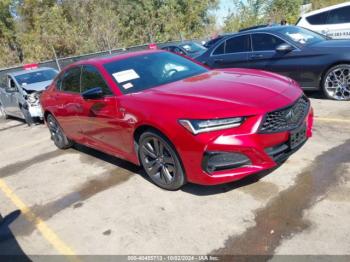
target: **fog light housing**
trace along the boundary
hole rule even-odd
[[[251,162],[249,158],[243,154],[239,153],[223,152],[206,152],[204,155],[203,161],[202,163],[202,167],[205,171],[209,173],[237,168],[247,165],[251,164]]]

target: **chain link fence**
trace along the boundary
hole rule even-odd
[[[40,62],[36,63],[41,67],[50,67],[55,69],[60,70],[69,65],[77,61],[82,60],[99,57],[110,55],[127,52],[131,52],[136,51],[145,50],[149,48],[149,44],[144,44],[140,45],[132,46],[125,48],[120,48],[97,52],[85,54],[60,58]],[[23,70],[23,65],[13,66],[15,67],[1,68],[0,71],[0,79],[4,75],[8,73]],[[159,43],[156,44],[161,47],[162,45],[172,43],[178,43],[182,41],[171,41],[173,42]]]

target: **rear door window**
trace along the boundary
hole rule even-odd
[[[238,36],[230,38],[223,42],[214,50],[213,55],[231,54],[236,53],[249,52],[251,51],[250,42],[250,36],[248,35],[241,35],[243,36]]]
[[[347,7],[338,8],[331,11],[330,12],[328,17],[327,24],[335,24],[350,23],[350,6],[345,6]]]
[[[226,41],[225,53],[229,54],[230,53],[249,52],[250,50],[250,36],[248,35],[244,35],[242,36],[234,37],[227,40]]]
[[[75,93],[80,93],[80,82],[81,68],[79,67],[76,67],[69,69],[65,72],[63,76],[62,83],[60,84],[61,88],[60,87],[61,91]]]
[[[226,41],[223,42],[214,50],[213,55],[221,55],[225,53],[225,47]]]
[[[269,34],[259,33],[257,34],[252,34],[253,51],[271,51],[276,49],[276,47],[285,42],[279,38]]]
[[[326,24],[328,15],[329,12],[327,11],[328,12],[323,12],[318,14],[312,15],[308,17],[306,17],[306,20],[312,25],[321,25]]]

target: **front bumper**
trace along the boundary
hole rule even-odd
[[[28,102],[28,109],[31,116],[32,117],[37,117],[41,119],[43,119],[43,114],[42,109],[40,105],[41,104],[34,105],[30,105]]]
[[[182,135],[177,138],[179,141],[175,143],[181,145],[177,150],[179,151],[187,177],[188,181],[198,184],[209,185],[219,184],[239,180],[247,176],[275,167],[286,159],[300,148],[307,141],[305,141],[295,148],[291,149],[288,142],[290,138],[290,131],[268,134],[262,134],[257,132],[260,124],[263,118],[262,116],[255,116],[247,119],[241,127],[206,133],[194,136],[189,133]],[[207,152],[225,152],[242,154],[251,160],[249,164],[235,168],[210,173],[203,168],[203,162]],[[311,107],[302,124],[306,126],[306,138],[312,137],[313,117],[313,111]]]

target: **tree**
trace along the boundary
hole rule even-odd
[[[269,17],[271,21],[278,23],[283,19],[286,19],[288,23],[293,24],[298,20],[300,13],[300,9],[303,2],[302,0],[270,0],[268,4],[265,12],[268,17]]]
[[[235,9],[230,11],[231,13],[224,22],[224,31],[228,32],[232,32],[237,31],[241,29],[257,25],[268,22],[265,17],[266,1],[262,0],[241,0],[235,4]]]
[[[224,22],[224,31],[228,32],[237,31],[240,29],[263,24],[275,23],[279,23],[282,19],[286,19],[290,24],[294,24],[297,20],[300,14],[300,7],[304,0],[240,0],[235,6],[230,15]]]
[[[176,40],[181,36],[192,39],[203,36],[215,23],[213,16],[208,11],[217,7],[219,0],[73,0],[0,0],[0,58],[3,66],[20,62],[31,62],[49,59],[53,57],[53,47],[59,57],[73,55],[153,42]]]
[[[312,4],[312,9],[315,10],[325,7],[333,5],[343,3],[348,1],[342,0],[312,0],[310,1]]]
[[[0,3],[0,50],[2,51],[0,55],[1,60],[0,64],[8,64],[7,60],[8,61],[12,60],[12,64],[13,63],[23,62],[23,55],[22,50],[17,38],[16,31],[16,27],[15,20],[12,13],[14,6],[14,1],[8,0],[1,0]]]

